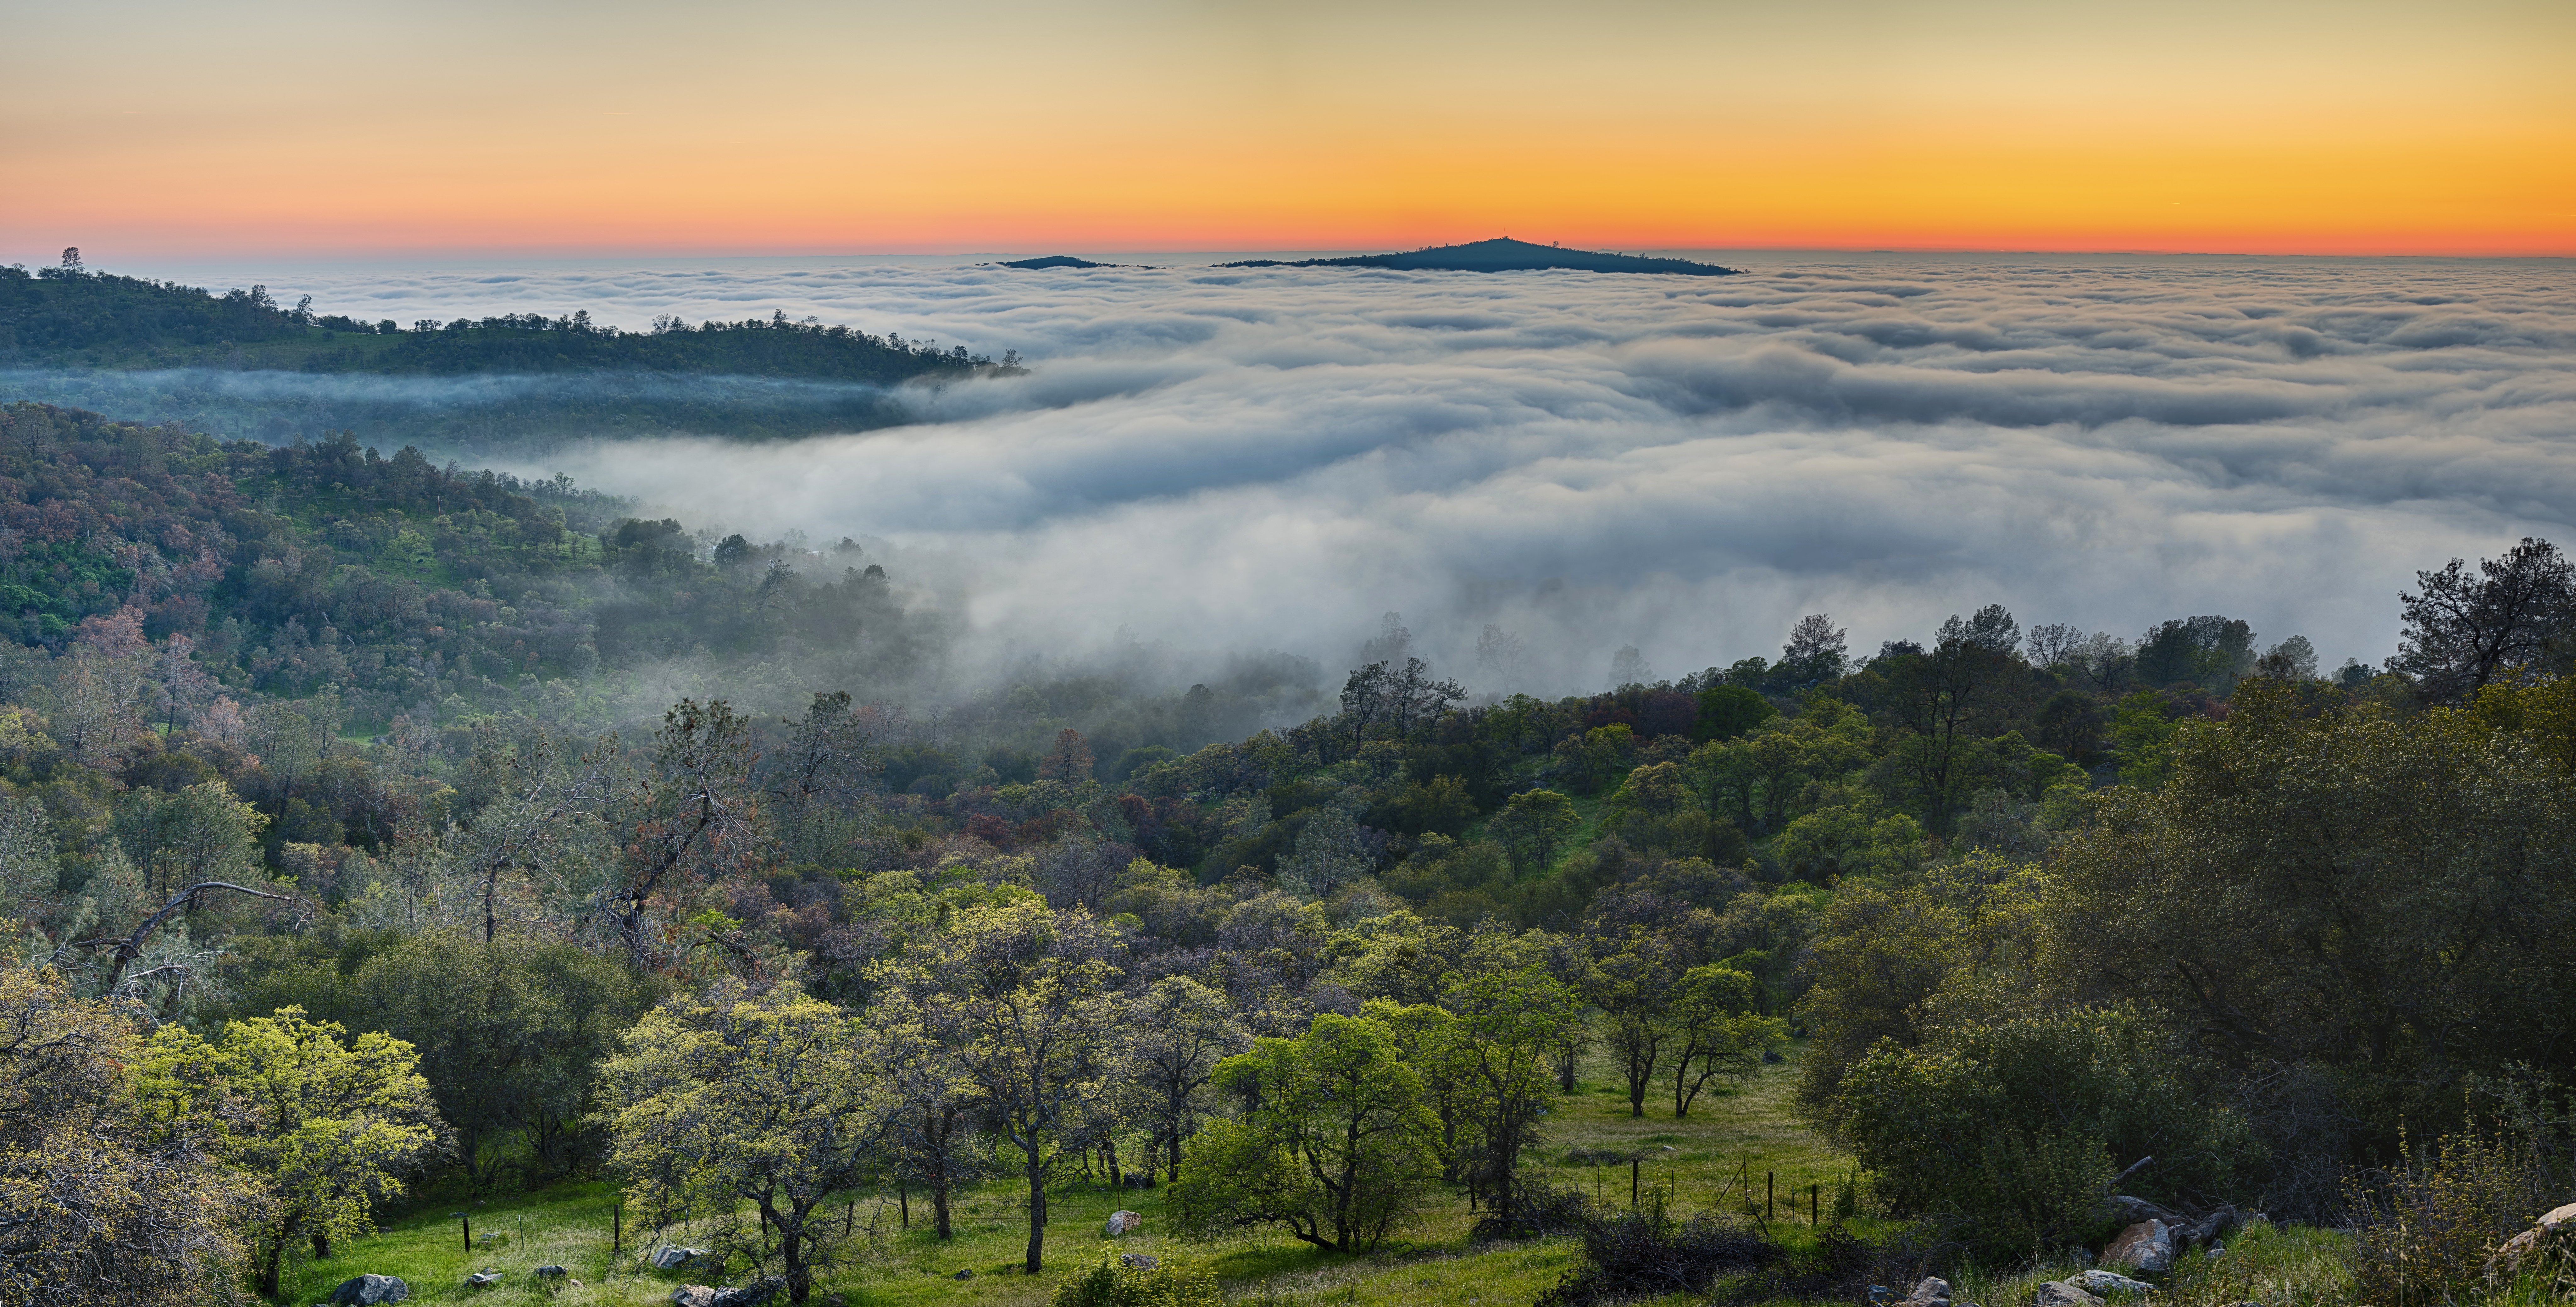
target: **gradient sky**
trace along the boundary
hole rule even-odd
[[[82,244],[96,264],[194,254],[536,254],[562,252],[899,252],[1403,247],[1497,235],[1626,248],[1802,247],[2576,254],[2576,5],[2564,0],[2288,3],[1893,2],[1533,4],[1198,0],[979,4],[517,0],[0,3],[12,57],[0,87],[0,261]]]

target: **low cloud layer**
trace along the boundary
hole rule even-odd
[[[1387,611],[1402,611],[1420,650],[1485,689],[1472,649],[1487,622],[1529,642],[1517,689],[1595,689],[1627,643],[1663,675],[1765,653],[1801,612],[1831,612],[1861,647],[1926,632],[1948,614],[2002,601],[2027,623],[2067,621],[2128,636],[2162,618],[2214,612],[2249,619],[2266,643],[2305,633],[2333,663],[2393,649],[2397,591],[2450,556],[2494,554],[2525,533],[2576,542],[2576,279],[2565,262],[1760,256],[1742,279],[1176,268],[1030,272],[917,261],[606,273],[556,268],[491,277],[344,271],[294,284],[325,310],[394,318],[576,309],[634,327],[661,313],[737,318],[778,310],[1028,357],[1032,375],[905,394],[921,425],[782,445],[660,439],[561,453],[529,469],[685,506],[751,534],[875,535],[961,572],[991,654],[1081,654],[1120,631],[1182,649],[1292,649],[1338,666]]]

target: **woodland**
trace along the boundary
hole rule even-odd
[[[1247,657],[1182,689],[1144,660],[951,676],[963,636],[938,592],[868,544],[694,529],[601,493],[381,452],[351,433],[275,446],[22,402],[0,413],[0,1303],[366,1300],[383,1236],[453,1218],[554,1195],[614,1234],[587,1270],[581,1301],[997,1300],[996,1278],[888,1280],[886,1211],[921,1249],[1007,1226],[1013,1273],[1063,1303],[1293,1302],[1260,1268],[1286,1265],[1547,1266],[1539,1301],[1931,1301],[2100,1259],[2176,1303],[2255,1298],[2220,1272],[2299,1254],[2264,1302],[2554,1301],[2570,1264],[2537,1217],[2569,1199],[2576,933],[2576,568],[2546,540],[2429,569],[2396,599],[2406,638],[2383,664],[2321,668],[2309,643],[2220,615],[2142,617],[2135,636],[2032,624],[1991,603],[1870,651],[1816,613],[1766,656],[1657,680],[1625,649],[1597,694],[1514,693],[1521,637],[1487,627],[1475,669],[1430,666],[1397,615],[1347,661]],[[1771,1102],[1839,1177],[1793,1230],[1747,1164],[1713,1204],[1643,1190],[1648,1143],[1596,1148],[1584,1121],[1685,1130]],[[396,333],[405,367],[549,336],[622,357],[722,362],[736,337],[858,351],[866,341],[774,325],[650,337],[512,324]],[[1101,1259],[1050,1214],[1149,1200],[1161,1252]],[[211,332],[325,331],[244,297]],[[2190,1258],[2115,1260],[2142,1226],[2169,1232]],[[0,277],[0,294],[52,293],[66,277]],[[135,327],[136,341],[184,336],[183,315]]]

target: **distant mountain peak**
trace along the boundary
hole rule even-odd
[[[1425,248],[1414,252],[1286,261],[1276,260],[1250,260],[1220,265],[1226,267],[1368,267],[1401,270],[1435,270],[1493,272],[1559,269],[1584,271],[1706,276],[1736,275],[1740,270],[1690,260],[1566,249],[1502,236],[1463,244]]]

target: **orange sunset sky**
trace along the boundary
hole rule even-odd
[[[74,243],[111,268],[119,256],[230,253],[372,256],[635,252],[809,253],[1387,248],[1498,235],[1620,248],[1850,247],[2363,253],[2576,254],[2576,2],[2455,0],[2445,3],[1732,2],[1563,4],[1201,0],[976,5],[622,0],[4,3],[8,74],[0,79],[0,260],[35,260]]]

